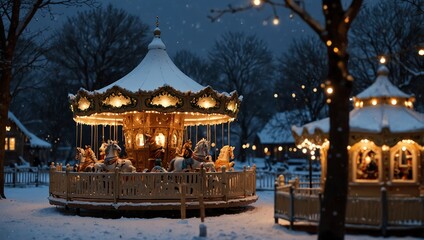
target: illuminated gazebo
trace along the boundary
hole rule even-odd
[[[232,122],[236,117],[241,100],[236,92],[228,93],[219,93],[209,86],[205,87],[193,80],[178,69],[167,54],[165,45],[161,39],[161,32],[157,24],[152,42],[148,45],[148,53],[138,66],[124,77],[105,87],[95,91],[79,90],[76,95],[71,95],[70,100],[74,119],[79,125],[106,126],[113,127],[113,132],[121,128],[125,141],[125,145],[128,156],[134,163],[138,170],[152,167],[152,162],[148,163],[149,151],[146,142],[146,136],[152,136],[156,143],[161,146],[165,151],[162,164],[167,164],[175,155],[177,147],[181,147],[184,141],[187,127],[192,126],[205,125],[209,126]]]
[[[389,71],[385,65],[378,68],[378,76],[373,84],[353,98],[354,108],[350,113],[349,156],[349,196],[371,197],[380,195],[380,189],[384,188],[389,195],[404,196],[419,196],[424,184],[423,174],[424,148],[424,115],[413,110],[414,97],[401,91],[388,80]],[[298,148],[320,149],[322,167],[321,186],[324,186],[327,166],[327,153],[329,145],[329,119],[327,118],[298,127],[291,127]]]

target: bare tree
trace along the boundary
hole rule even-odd
[[[176,65],[180,70],[198,82],[203,85],[211,85],[216,78],[217,80],[217,73],[210,65],[206,60],[202,58],[187,50],[180,50],[174,56],[173,60]]]
[[[98,89],[111,83],[122,77],[135,67],[140,61],[147,51],[147,42],[146,35],[149,31],[147,26],[136,16],[129,15],[128,13],[121,9],[114,8],[111,4],[104,8],[99,8],[79,13],[74,17],[69,18],[59,31],[54,34],[54,41],[48,53],[48,59],[63,70],[68,81],[72,81],[77,85],[81,86],[88,90],[93,90]]]
[[[213,68],[217,70],[219,75],[212,86],[222,90],[233,89],[243,96],[243,100],[238,115],[237,120],[231,129],[234,133],[238,134],[239,139],[238,143],[242,161],[246,161],[246,154],[245,149],[241,148],[242,144],[248,143],[261,126],[264,120],[268,118],[274,112],[266,106],[272,101],[272,96],[268,87],[273,85],[273,72],[274,68],[272,55],[265,43],[254,35],[247,35],[243,33],[230,33],[224,34],[221,40],[216,41],[214,47],[210,52],[209,58]]]
[[[314,121],[326,115],[326,104],[324,94],[321,85],[325,80],[328,69],[328,65],[325,51],[325,47],[317,37],[307,37],[293,42],[285,53],[278,59],[279,64],[277,70],[279,77],[279,81],[277,81],[274,88],[278,94],[279,104],[284,104],[284,109],[288,110],[295,109],[299,110],[299,116],[303,123]]]
[[[386,65],[390,69],[391,81],[396,85],[406,92],[414,93],[416,98],[416,106],[418,110],[424,111],[424,86],[422,83],[424,79],[424,58],[417,53],[418,49],[417,47],[424,43],[424,14],[420,14],[417,8],[413,5],[404,1],[397,0],[395,1],[381,1],[374,5],[364,7],[359,16],[352,26],[350,51],[352,52],[352,60],[349,66],[356,79],[354,86],[354,92],[361,91],[372,83],[376,76],[377,67],[379,58],[384,57],[386,60]]]
[[[318,239],[344,239],[345,229],[345,220],[348,186],[348,154],[347,150],[349,133],[349,117],[350,103],[349,99],[352,89],[353,78],[349,72],[348,67],[349,58],[348,47],[348,32],[362,5],[363,0],[352,0],[344,10],[342,0],[322,0],[322,8],[324,16],[324,24],[322,24],[308,13],[305,8],[300,5],[304,1],[292,0],[284,0],[284,2],[275,0],[263,0],[261,1],[272,6],[274,10],[279,6],[284,6],[289,8],[295,13],[317,33],[321,40],[327,47],[327,54],[329,67],[325,83],[327,102],[329,107],[330,125],[329,139],[330,144],[327,161],[328,161],[325,188],[320,213],[320,218]],[[215,16],[211,16],[212,20],[216,19],[228,12],[232,13],[252,8],[254,6],[251,5],[246,7],[234,8],[230,6],[229,8],[221,11],[214,10]]]
[[[37,12],[44,11],[50,12],[50,7],[53,5],[62,5],[73,6],[85,4],[89,5],[94,3],[94,0],[38,0],[32,1],[10,0],[8,1],[0,1],[0,87],[0,146],[5,146],[6,129],[5,125],[7,121],[9,108],[12,97],[10,91],[11,83],[13,76],[13,62],[14,62],[16,46],[18,41],[22,36],[29,23],[31,22]],[[4,189],[4,163],[5,149],[0,147],[0,198],[5,198]]]

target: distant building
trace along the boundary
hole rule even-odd
[[[49,153],[51,148],[51,144],[39,138],[28,130],[16,117],[12,112],[8,112],[8,121],[6,124],[5,154],[5,166],[18,165],[24,165],[37,166],[41,164],[47,165],[49,158]]]
[[[306,158],[306,156],[302,153],[300,149],[297,149],[291,130],[291,126],[297,122],[301,122],[297,116],[298,111],[287,111],[277,113],[272,117],[264,127],[257,135],[255,139],[254,144],[256,147],[254,153],[256,157],[264,157],[268,156],[273,161],[283,161],[292,158]]]

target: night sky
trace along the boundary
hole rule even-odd
[[[104,6],[110,3],[115,7],[124,9],[130,14],[139,16],[143,22],[151,27],[152,32],[155,26],[156,16],[159,16],[160,26],[162,33],[162,39],[166,45],[168,53],[172,56],[179,50],[187,49],[193,52],[200,56],[207,56],[207,52],[211,50],[215,41],[224,33],[231,31],[242,31],[248,33],[254,33],[261,39],[268,43],[269,48],[278,56],[287,48],[291,41],[295,38],[313,34],[309,27],[297,16],[291,19],[289,18],[290,12],[286,7],[278,9],[280,24],[276,26],[272,24],[273,13],[270,7],[266,6],[259,10],[252,10],[241,13],[224,15],[221,19],[213,23],[207,17],[212,9],[224,8],[230,3],[234,6],[247,3],[248,0],[160,0],[104,0],[99,2]],[[48,15],[43,17],[40,13],[30,25],[30,30],[33,29],[49,27],[44,37],[47,37],[69,17],[74,15],[79,11],[83,11],[88,9],[88,7],[79,8],[58,6],[52,9],[56,13],[53,19]],[[306,9],[316,16],[321,16],[321,1],[311,0],[306,0]]]

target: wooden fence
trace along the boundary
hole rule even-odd
[[[345,224],[349,227],[364,227],[380,229],[383,235],[386,235],[387,230],[394,229],[424,229],[424,197],[412,197],[388,196],[386,189],[382,188],[380,197],[348,197]],[[296,221],[319,222],[320,211],[321,188],[301,188],[296,180],[286,184],[277,180],[275,188],[274,217],[276,224],[279,218],[284,219],[290,222],[291,228]]]
[[[38,167],[29,167],[27,168],[11,168],[5,169],[4,174],[5,186],[13,187],[31,185],[36,185],[34,186],[43,185],[49,185],[49,170],[37,168]]]
[[[297,179],[295,178],[299,179],[299,183],[300,187],[305,188],[311,187],[310,186],[311,182],[312,184],[312,188],[319,188],[320,186],[320,174],[313,173],[311,181],[309,179],[309,174],[294,174],[288,173],[282,174],[277,172],[271,171],[257,171],[256,174],[257,190],[272,190],[272,192],[275,188],[275,180],[278,176],[283,175],[284,177],[285,184],[287,184],[292,180]]]
[[[198,201],[200,195],[204,199],[205,203],[209,201],[220,202],[227,202],[231,200],[248,198],[256,200],[256,176],[254,167],[237,172],[205,172],[204,168],[200,172],[168,173],[124,173],[117,170],[115,172],[101,173],[72,172],[70,167],[66,168],[66,171],[58,171],[54,165],[50,170],[50,186],[49,193],[52,204],[59,203],[58,199],[62,199],[66,201],[66,205],[72,204],[72,202],[94,202],[111,203],[115,204],[120,203],[121,209],[131,207],[136,208],[134,204],[144,203],[148,202],[153,203],[179,203],[183,194],[186,201]]]

